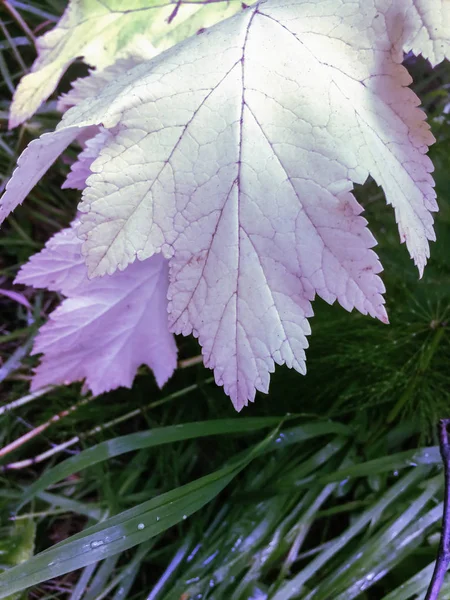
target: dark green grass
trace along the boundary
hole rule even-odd
[[[448,416],[450,400],[450,338],[448,332],[450,298],[450,118],[441,113],[448,98],[444,85],[450,81],[448,64],[431,71],[423,60],[409,65],[438,141],[431,151],[441,212],[436,216],[437,243],[432,245],[432,258],[421,281],[398,238],[392,212],[373,183],[356,190],[379,245],[377,249],[383,264],[390,326],[316,300],[306,378],[280,367],[272,377],[271,391],[239,415],[202,365],[180,368],[162,391],[146,368],[141,369],[132,390],[121,389],[87,401],[79,386],[61,387],[0,416],[0,448],[9,445],[70,407],[77,408],[0,458],[0,566],[5,569],[20,564],[8,577],[8,591],[23,578],[32,583],[28,598],[186,600],[190,598],[231,599],[398,600],[423,597],[437,547],[443,485],[434,427],[439,417]],[[20,265],[73,217],[79,194],[59,189],[69,166],[60,159],[3,227],[0,239],[0,287],[9,289]],[[5,131],[11,92],[34,59],[34,51],[19,24],[0,6],[0,17],[10,39],[0,30],[0,185],[11,173],[18,156],[31,139],[54,127],[58,119],[52,97],[32,120],[13,132]],[[19,288],[33,305],[32,313],[0,295],[0,368],[23,352],[0,385],[2,406],[27,395],[31,371],[37,360],[28,354],[35,331],[58,302],[57,295]],[[47,31],[64,9],[65,2],[46,0],[15,5],[32,31]],[[180,360],[196,357],[200,351],[194,339],[178,338]],[[87,71],[83,64],[73,64],[58,90],[67,90],[71,79]],[[274,417],[263,430],[247,418]],[[123,541],[109,543],[116,531],[119,517]],[[158,434],[165,444],[149,446]],[[120,442],[123,453],[110,453]],[[442,598],[450,598],[448,584]]]

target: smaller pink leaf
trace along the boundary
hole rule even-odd
[[[166,292],[168,285],[168,273],[167,262],[161,255],[156,255],[143,262],[137,261],[125,270],[106,277],[89,280],[81,253],[81,243],[72,227],[57,234],[40,253],[34,256],[18,275],[16,282],[62,291],[69,296],[50,316],[48,322],[41,328],[34,345],[33,353],[43,353],[42,361],[35,373],[31,386],[32,390],[51,384],[67,384],[85,379],[86,386],[96,395],[121,386],[130,387],[140,364],[147,364],[153,371],[158,385],[162,386],[172,374],[176,366],[177,352],[174,339],[168,328]]]
[[[93,162],[96,158],[107,140],[111,137],[111,133],[105,129],[100,129],[99,133],[93,137],[86,140],[85,147],[78,157],[75,163],[72,164],[71,169],[65,181],[61,187],[64,189],[68,188],[77,189],[82,191],[86,186],[86,180],[91,174],[90,168]],[[87,128],[90,130],[93,128]]]
[[[74,222],[72,227],[61,230],[50,239],[43,250],[31,256],[29,260],[20,270],[14,282],[20,284],[60,292],[68,297],[87,281],[87,272],[85,262],[80,250],[80,240],[76,237],[74,230],[77,226],[77,222]]]

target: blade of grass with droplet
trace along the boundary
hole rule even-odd
[[[286,488],[289,489],[293,486],[300,488],[305,486],[309,487],[312,481],[323,483],[322,479],[326,477],[325,475],[319,479],[316,472],[319,468],[330,460],[334,456],[343,449],[347,442],[347,438],[336,436],[327,444],[301,463],[290,478],[285,478],[283,482],[279,484],[282,489]],[[343,480],[345,478],[342,477],[338,480],[334,479],[332,482]],[[337,473],[343,473],[340,469]]]
[[[71,475],[105,460],[136,450],[154,447],[179,441],[216,435],[222,435],[234,433],[247,433],[274,426],[282,421],[284,417],[257,417],[240,419],[224,419],[182,424],[153,429],[114,438],[98,444],[62,462],[41,475],[38,480],[25,490],[23,498],[18,506],[17,511],[31,500],[35,495],[49,486]],[[279,435],[284,435],[282,445],[297,443],[318,436],[327,435],[333,433],[349,433],[350,429],[338,423],[329,422],[307,423],[290,429]],[[271,449],[277,448],[281,445],[274,440]],[[294,418],[293,414],[285,418]]]
[[[390,471],[396,471],[410,467],[415,467],[421,465],[442,465],[442,460],[439,449],[436,445],[432,447],[425,447],[418,450],[413,450],[402,452],[352,465],[344,469],[322,476],[318,482],[323,483],[330,483],[336,481],[341,481],[350,477],[362,477]]]
[[[249,432],[277,425],[283,417],[262,418],[234,419],[225,419],[182,424],[152,429],[117,437],[98,444],[66,460],[45,472],[39,479],[25,490],[24,496],[19,505],[18,510],[27,503],[37,494],[51,485],[91,466],[129,452],[190,439],[205,437],[211,435],[218,435]]]
[[[352,555],[346,557],[346,563],[351,564],[348,569],[335,569],[335,573],[318,587],[314,596],[314,600],[327,600],[332,595],[337,600],[351,600],[380,579],[416,547],[426,529],[440,518],[442,506],[435,507],[424,515],[419,517],[420,513],[435,495],[443,486],[442,478],[435,477],[431,480],[427,481],[425,490],[403,511],[398,518],[389,523],[377,535],[372,535],[366,543],[358,547],[358,551]],[[339,590],[344,590],[338,595]]]
[[[317,477],[328,469],[330,460],[335,468],[343,462],[336,463],[335,458],[347,442],[346,438],[336,437],[311,456],[307,444],[301,445],[288,471],[280,475],[279,462],[283,463],[283,453],[277,453],[263,470],[258,463],[247,470],[241,483],[243,489],[238,498],[231,498],[226,514],[222,519],[221,527],[212,535],[204,536],[203,546],[193,561],[189,560],[190,566],[183,571],[183,580],[179,582],[163,596],[164,600],[178,598],[185,592],[193,598],[210,589],[212,581],[216,586],[220,581],[220,586],[215,588],[214,598],[243,600],[251,595],[250,587],[258,582],[262,569],[266,574],[277,561],[284,557],[293,543],[300,528],[313,519],[313,514],[337,484],[329,484],[322,495],[323,486],[313,486],[307,491],[303,488],[298,490],[291,484],[287,492],[282,482],[286,480],[291,481],[315,471]],[[247,492],[257,489],[265,489],[268,483],[274,485],[274,494],[257,500],[257,505],[250,514],[242,513],[242,506],[248,502]],[[231,597],[232,581],[241,582]],[[296,477],[291,476],[291,471],[295,472]],[[225,585],[229,580],[231,588]]]
[[[412,551],[417,547],[426,531],[431,526],[441,519],[443,505],[441,504],[432,509],[418,520],[396,540],[394,547],[391,544],[391,553],[387,556],[381,557],[376,566],[371,571],[369,568],[364,576],[357,579],[342,593],[337,596],[335,600],[352,600],[385,576],[392,568],[408,556],[410,556]]]
[[[365,528],[371,521],[374,515],[387,508],[391,503],[397,499],[399,495],[425,477],[428,472],[427,467],[417,467],[408,473],[381,496],[381,498],[369,509],[365,511],[356,519],[354,523],[335,539],[334,543],[329,546],[314,559],[291,580],[286,582],[272,597],[272,600],[289,600],[297,596],[301,591],[305,583],[309,580],[333,557],[351,540]]]
[[[272,565],[277,564],[277,560],[284,559],[277,581],[280,586],[287,576],[297,556],[310,529],[313,524],[322,505],[326,502],[337,487],[339,483],[332,483],[324,486],[311,484],[310,488],[305,492],[301,502],[301,510],[297,513],[295,508],[290,515],[282,521],[266,542],[253,557],[252,565],[247,572],[234,593],[233,598],[246,598],[253,586],[257,585],[259,581],[264,579],[263,573],[270,571]],[[337,443],[342,442],[343,438],[336,438],[314,455],[322,460],[318,464],[312,463],[316,468],[317,476],[322,471],[329,469],[329,462],[333,460],[337,453],[344,446]],[[351,448],[340,461],[339,466],[345,466],[351,463]],[[295,470],[300,471],[304,476],[303,460]]]
[[[271,433],[266,439],[237,456],[226,466],[208,475],[159,496],[97,524],[37,555],[18,567],[9,570],[0,576],[0,599],[39,583],[75,570],[114,555],[144,542],[180,522],[201,508],[221,492],[232,479],[256,457],[262,453],[275,434]]]
[[[279,581],[284,580],[311,526],[314,521],[314,515],[335,489],[337,484],[329,484],[323,488],[314,487],[306,493],[305,504],[305,509],[295,525],[296,538],[290,545],[289,551],[279,577]],[[234,595],[235,598],[243,598],[247,596],[251,588],[260,578],[261,574],[266,562],[271,559],[273,554],[278,553],[283,538],[275,533],[271,536],[254,557],[251,567],[245,573]],[[275,545],[274,540],[278,541]],[[279,529],[277,533],[281,533]]]

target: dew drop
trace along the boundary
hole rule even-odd
[[[183,520],[186,520],[187,519],[187,515],[183,515]]]
[[[95,549],[103,545],[104,544],[103,540],[95,540],[91,542],[90,545],[92,549]]]
[[[143,523],[139,523],[137,527],[139,531],[140,530],[142,530],[146,527],[145,526]]]
[[[156,518],[156,521],[159,521],[160,519],[160,518],[158,515]]]

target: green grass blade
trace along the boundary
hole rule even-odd
[[[102,593],[106,586],[108,581],[116,567],[117,562],[121,554],[117,554],[110,557],[103,561],[89,585],[89,588],[83,597],[83,600],[96,600],[97,596]]]
[[[101,443],[80,453],[64,461],[46,472],[34,483],[24,491],[24,496],[19,505],[17,511],[39,493],[55,483],[86,468],[128,452],[153,447],[185,440],[217,435],[252,432],[278,425],[283,417],[256,417],[254,418],[212,420],[157,428],[114,438]],[[348,433],[349,429],[342,424],[330,422],[309,423],[288,429],[272,442],[272,448],[288,445],[316,437],[333,433]]]
[[[84,568],[68,600],[80,600],[83,595],[88,587],[91,578],[93,574],[97,567],[97,563],[94,563]]]
[[[117,588],[111,600],[122,600],[127,597],[127,595],[134,583],[136,577],[143,561],[146,555],[151,549],[154,543],[148,543],[146,544],[142,544],[137,550],[134,556],[125,567],[123,567],[120,573],[115,577],[95,600],[102,600],[105,598],[111,598],[110,594],[114,588]]]
[[[100,527],[89,528],[84,532],[34,557],[26,563],[17,568],[10,569],[0,577],[0,598],[5,598],[13,592],[21,591],[31,586],[83,567],[128,549],[147,540],[180,522],[198,510],[217,495],[233,478],[240,470],[235,469],[223,469],[213,474],[202,478],[166,494],[160,496],[133,509],[132,515],[122,518],[124,514],[118,515],[122,521],[117,524],[117,517],[103,522]]]
[[[77,514],[84,515],[96,521],[100,520],[104,514],[104,510],[103,510],[91,502],[84,503],[62,495],[58,495],[46,492],[39,492],[37,495],[38,498],[49,504],[53,507],[58,507]]]
[[[176,442],[213,435],[221,435],[233,433],[244,433],[275,426],[280,423],[283,417],[268,417],[266,418],[230,419],[225,419],[182,424],[153,429],[114,438],[98,444],[64,461],[46,472],[24,492],[24,497],[20,504],[19,509],[39,493],[51,485],[91,466],[129,452]]]
[[[0,575],[0,599],[39,583],[75,570],[117,554],[144,542],[187,518],[213,499],[254,458],[262,452],[273,437],[273,433],[262,442],[235,457],[228,465],[208,475],[159,496],[97,524],[35,556],[25,563]]]
[[[296,597],[301,591],[305,583],[315,574],[352,539],[366,527],[376,515],[383,511],[402,493],[408,488],[423,478],[429,470],[425,467],[417,467],[409,472],[386,492],[381,497],[372,507],[359,516],[353,524],[347,529],[328,547],[313,560],[291,580],[286,582],[277,592],[271,600],[289,600]]]
[[[442,477],[436,477],[426,482],[425,490],[391,523],[378,534],[372,537],[364,544],[360,545],[355,553],[346,559],[350,567],[337,572],[320,585],[316,595],[314,595],[314,600],[326,600],[332,595],[337,600],[350,600],[357,597],[364,590],[368,588],[380,579],[406,556],[411,553],[418,544],[425,530],[440,518],[442,509],[441,505],[435,507],[425,515],[420,516],[424,508],[443,486]]]
[[[383,598],[383,600],[408,600],[413,597],[415,598],[420,594],[425,592],[431,579],[434,568],[434,561],[417,573],[406,582],[398,587]]]
[[[346,479],[352,477],[365,477],[380,473],[391,471],[392,472],[407,468],[414,467],[421,465],[442,465],[442,460],[439,449],[436,445],[431,447],[425,447],[418,450],[411,450],[390,455],[356,464],[327,475],[323,475],[318,482],[325,484]]]
[[[418,519],[385,549],[385,555],[380,554],[379,559],[376,564],[372,564],[373,569],[367,569],[364,575],[358,578],[341,594],[334,599],[336,600],[352,600],[360,595],[361,592],[366,590],[386,575],[393,567],[410,554],[420,544],[421,540],[427,529],[441,519],[443,505],[440,504]]]
[[[166,569],[154,586],[147,598],[147,600],[156,600],[160,595],[164,588],[176,572],[180,564],[185,558],[189,550],[192,540],[188,537],[181,546],[177,550],[174,556],[168,565]]]

